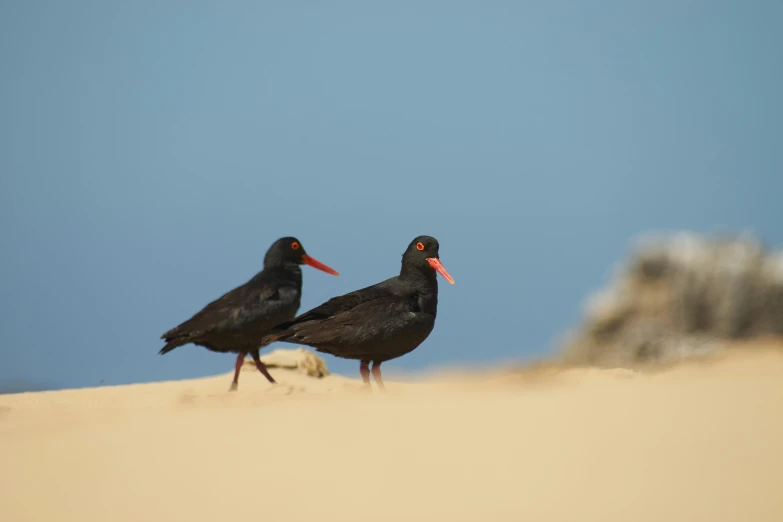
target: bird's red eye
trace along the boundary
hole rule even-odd
[[[422,242],[418,242],[416,245],[417,250],[422,251],[426,248]]]
[[[291,248],[294,250],[298,250],[300,247],[299,243],[295,241],[291,243]]]

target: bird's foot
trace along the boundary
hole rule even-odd
[[[257,353],[250,354],[251,355],[258,370],[270,383],[275,384],[277,383],[269,373],[266,367],[259,357]]]
[[[381,362],[374,362],[371,372],[375,380],[380,392],[385,392],[385,388],[384,383],[382,377],[381,366]]]

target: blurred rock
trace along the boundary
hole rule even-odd
[[[300,347],[295,349],[278,349],[268,353],[261,355],[260,360],[269,368],[283,368],[296,370],[309,376],[320,378],[329,374],[325,361],[313,352],[304,348]],[[243,365],[243,370],[257,371],[254,362],[248,358]]]
[[[652,237],[642,240],[610,285],[590,298],[585,306],[583,326],[569,334],[564,344],[565,361],[577,364],[593,364],[605,366],[635,366],[648,363],[666,363],[723,349],[727,343],[757,337],[783,335],[783,252],[769,253],[751,237],[708,238],[686,232],[666,237]]]

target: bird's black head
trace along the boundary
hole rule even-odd
[[[330,274],[337,276],[339,273],[331,268],[308,255],[305,251],[300,241],[294,237],[284,237],[273,243],[266,253],[264,260],[264,267],[267,268],[283,265],[287,263],[306,264]]]
[[[442,275],[449,283],[454,284],[454,280],[439,261],[439,243],[434,237],[423,235],[415,238],[411,242],[403,255],[403,271],[407,268],[414,268],[423,271],[436,271]]]

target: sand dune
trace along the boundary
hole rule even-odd
[[[336,375],[314,378],[294,370],[273,370],[281,385],[273,386],[248,371],[242,376],[239,392],[229,393],[230,374],[194,380],[0,396],[0,519],[7,521],[276,521],[436,521],[783,521],[783,351],[737,351],[708,361],[686,363],[652,375],[624,370],[542,368],[526,372],[485,372],[473,378],[452,374],[424,377],[412,382],[388,381],[388,394],[365,393],[357,380]]]

